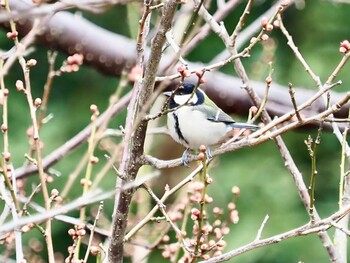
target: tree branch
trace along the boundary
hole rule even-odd
[[[53,165],[69,154],[73,150],[87,140],[90,135],[91,131],[91,123],[89,125],[68,141],[45,157],[42,162],[43,164],[43,169],[46,170]],[[98,119],[96,123],[96,127],[100,127],[104,122],[106,118],[110,116],[113,117],[125,107],[129,101],[131,96],[131,92],[129,94],[122,97],[115,105],[110,108],[110,112],[106,112],[101,115]],[[37,165],[29,164],[16,169],[14,172],[16,178],[22,178],[32,174],[38,171]]]
[[[62,51],[68,54],[79,53],[83,54],[87,64],[106,74],[120,76],[123,69],[130,68],[135,64],[136,58],[136,51],[135,53],[136,42],[125,37],[108,31],[101,28],[83,18],[67,12],[58,12],[49,19],[46,24],[37,40],[46,47]],[[206,73],[207,82],[204,86],[209,96],[225,111],[229,113],[246,114],[249,108],[252,104],[249,97],[243,89],[241,79],[215,71]],[[266,109],[271,116],[279,116],[293,109],[293,106],[290,99],[287,86],[285,86],[273,83],[270,91]],[[295,87],[295,100],[302,103],[314,94],[313,90]],[[307,109],[303,114],[310,115],[317,113],[324,110],[324,105],[321,99]],[[18,30],[21,36],[26,35],[30,30],[32,22],[29,19],[19,21]],[[31,5],[19,0],[11,0],[12,9],[19,11],[28,9]],[[259,96],[262,97],[265,91],[265,83],[256,81],[250,81],[251,85]],[[163,54],[160,68],[170,64],[174,56]],[[348,111],[348,105],[336,113],[336,117],[346,118]],[[203,64],[194,62],[190,62],[189,68],[195,70],[203,68]],[[332,92],[331,94],[332,102],[338,101],[344,94]],[[145,53],[149,54],[148,48]]]
[[[336,222],[348,214],[350,210],[350,206],[346,206],[341,210],[338,211],[329,217],[318,221],[313,224],[312,223],[308,223],[302,226],[286,232],[272,237],[258,240],[255,240],[252,242],[239,248],[232,250],[220,256],[214,257],[208,260],[201,262],[204,263],[213,263],[222,262],[228,260],[245,252],[261,247],[271,244],[275,244],[290,238],[298,236],[307,235],[313,233],[317,233],[322,232],[327,230],[333,226],[333,222]]]
[[[117,187],[127,184],[135,180],[139,169],[143,165],[142,161],[143,149],[147,126],[147,122],[142,121],[134,127],[135,122],[138,118],[138,114],[140,110],[147,102],[151,97],[154,87],[156,76],[163,51],[163,47],[166,41],[166,33],[170,30],[172,23],[178,4],[172,0],[168,0],[164,4],[160,25],[156,35],[152,42],[151,50],[145,68],[143,80],[135,83],[133,94],[136,96],[132,98],[128,108],[124,141],[125,145],[122,162],[119,170],[122,172],[126,179],[121,182],[117,180]],[[124,237],[126,228],[130,203],[135,189],[131,188],[123,191],[115,197],[115,207],[113,217],[113,227],[108,256],[110,262],[123,262]]]

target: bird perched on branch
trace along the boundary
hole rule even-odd
[[[207,96],[201,89],[190,83],[185,83],[174,91],[164,92],[164,95],[168,97],[168,105],[167,124],[171,137],[177,142],[185,146],[186,147],[181,160],[184,165],[188,165],[188,153],[190,149],[197,149],[202,145],[207,146],[207,157],[212,158],[209,146],[219,143],[225,136],[228,132],[235,128],[242,128],[255,130],[259,128],[258,126],[246,123],[237,123],[227,114],[222,110],[211,100]]]

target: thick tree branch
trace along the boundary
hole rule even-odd
[[[37,40],[42,44],[49,48],[60,50],[68,54],[81,53],[84,55],[86,63],[100,71],[106,74],[120,76],[123,69],[130,68],[135,64],[136,58],[136,42],[125,37],[108,31],[101,28],[83,18],[67,12],[58,12],[49,19],[46,24]],[[242,88],[242,83],[241,79],[215,71],[206,73],[207,82],[205,88],[210,97],[225,111],[230,113],[245,114],[251,105],[250,98]],[[273,83],[269,93],[269,96],[266,108],[271,116],[279,116],[293,109],[287,87]],[[295,98],[297,102],[301,104],[311,96],[314,92],[313,90],[295,87]],[[324,109],[324,105],[321,99],[302,113],[308,115],[318,113]],[[21,20],[18,27],[19,33],[23,36],[27,34],[31,27],[31,20]],[[265,82],[250,81],[251,85],[259,96],[262,97],[265,91]],[[14,10],[19,10],[28,9],[28,4],[19,0],[10,1]],[[167,65],[171,62],[173,56],[169,55],[163,54],[160,67]],[[337,113],[336,117],[346,118],[348,111],[348,105]],[[202,68],[204,64],[191,62],[188,67],[195,70]],[[345,95],[333,92],[331,97],[333,102],[337,101]]]
[[[140,110],[149,100],[153,93],[156,76],[163,51],[163,47],[166,41],[166,33],[171,29],[172,23],[178,4],[174,0],[169,0],[164,3],[162,12],[162,16],[158,30],[153,40],[149,57],[145,66],[144,77],[140,82],[136,82],[134,87],[133,96],[129,105],[124,138],[125,145],[122,162],[119,170],[122,172],[125,179],[121,182],[117,179],[117,186],[123,186],[135,180],[140,167],[143,166],[142,159],[144,143],[147,127],[147,122],[141,121],[138,125],[136,122]],[[124,237],[127,224],[130,203],[135,189],[131,188],[123,191],[115,197],[115,207],[113,215],[113,228],[112,235],[108,252],[108,258],[110,262],[123,262]]]

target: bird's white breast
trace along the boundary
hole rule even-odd
[[[173,139],[178,142],[192,149],[197,149],[200,145],[204,145],[209,146],[218,143],[226,134],[230,129],[226,124],[207,120],[207,116],[202,112],[196,109],[196,107],[190,106],[183,106],[174,112],[168,113],[168,128]],[[185,141],[179,137],[179,133],[175,128],[177,124]],[[173,115],[173,114],[177,115],[177,122]]]

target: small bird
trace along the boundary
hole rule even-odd
[[[173,92],[171,91],[162,93],[169,98],[168,107],[169,111],[167,115],[167,124],[171,137],[177,142],[187,147],[182,156],[181,160],[184,165],[188,166],[188,155],[190,149],[198,149],[201,145],[205,145],[207,148],[207,157],[212,158],[209,146],[219,143],[225,136],[228,132],[235,128],[243,128],[255,130],[259,128],[258,126],[251,124],[235,122],[231,117],[222,110],[211,100],[207,96],[200,88],[195,89],[195,85],[188,83],[182,83],[184,84]]]

